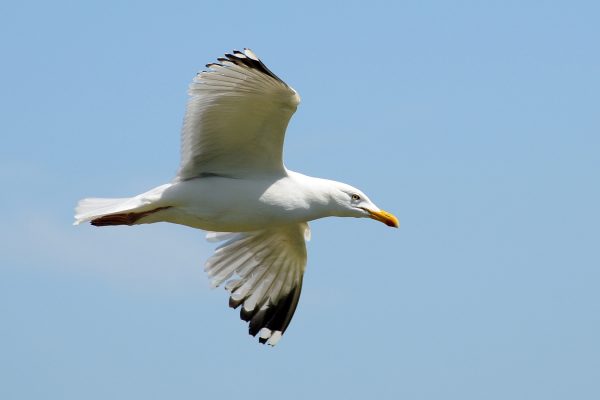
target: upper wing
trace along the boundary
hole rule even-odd
[[[225,287],[231,294],[229,301],[230,307],[235,308],[242,304],[240,313],[241,319],[249,322],[249,333],[254,336],[258,333],[260,342],[275,345],[287,328],[295,311],[300,295],[304,270],[306,265],[306,251],[305,240],[309,239],[310,231],[307,223],[303,223],[252,232],[234,233],[209,233],[206,239],[214,241],[226,240],[207,262],[205,268],[215,287],[227,282]]]
[[[201,72],[194,79],[189,88],[189,98],[182,132],[181,151],[181,165],[178,174],[180,180],[190,179],[204,174],[211,175],[246,176],[283,171],[282,151],[286,127],[301,100],[296,92],[267,68],[250,49],[244,49],[244,53],[237,51],[218,59],[218,63],[207,64],[208,71]]]

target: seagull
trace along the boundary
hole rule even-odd
[[[285,132],[289,121],[301,101],[298,93],[272,72],[251,50],[246,48],[242,51],[234,51],[206,65],[207,69],[197,74],[188,88],[189,96],[181,134],[181,163],[176,177],[170,182],[130,198],[87,198],[78,202],[75,211],[75,225],[89,221],[93,226],[134,225],[165,222],[183,225],[207,231],[207,240],[221,243],[204,267],[213,287],[223,285],[230,294],[229,306],[235,309],[241,306],[240,318],[249,323],[249,334],[258,338],[259,342],[273,346],[279,341],[289,325],[298,304],[307,260],[306,242],[310,239],[309,221],[331,216],[342,217],[370,218],[396,228],[400,225],[395,216],[377,207],[362,191],[344,183],[304,175],[285,168],[282,155]]]

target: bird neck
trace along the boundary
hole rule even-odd
[[[335,187],[340,183],[338,182],[326,179],[313,177],[294,172],[289,175],[297,183],[307,211],[310,215],[307,216],[312,220],[325,217],[334,216],[344,216],[342,211],[339,206],[339,190]]]

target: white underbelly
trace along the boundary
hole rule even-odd
[[[173,184],[163,193],[159,202],[161,206],[169,207],[139,221],[143,223],[149,223],[163,221],[184,225],[205,230],[227,232],[233,232],[257,230],[273,226],[305,221],[297,205],[293,204],[294,194],[290,192],[290,199],[285,199],[288,191],[279,189],[278,201],[272,201],[268,193],[276,183],[272,181],[250,181],[213,177],[189,180]]]

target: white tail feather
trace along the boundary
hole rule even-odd
[[[80,200],[75,209],[75,220],[74,225],[78,225],[83,222],[86,222],[106,215],[120,213],[126,211],[131,211],[142,212],[151,210],[158,207],[165,206],[157,203],[160,199],[164,191],[172,185],[170,184],[164,184],[137,196],[129,198],[88,198]]]
[[[79,201],[75,209],[75,220],[74,225],[77,225],[83,222],[91,221],[93,219],[106,215],[120,212],[135,208],[138,204],[138,202],[131,202],[136,198],[87,198]]]

